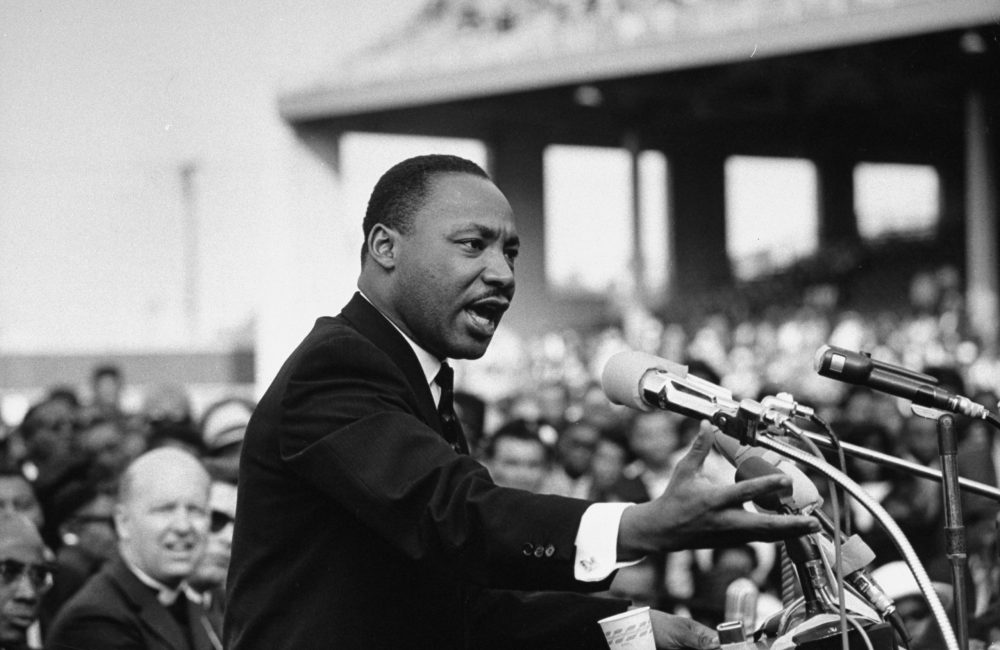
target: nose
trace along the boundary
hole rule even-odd
[[[14,594],[14,598],[22,602],[34,603],[38,598],[39,594],[39,590],[29,576],[28,572],[26,571],[16,579],[16,588]]]
[[[515,282],[513,263],[504,250],[502,246],[491,246],[488,250],[484,260],[485,267],[482,275],[484,280],[489,284],[505,288],[513,289]]]
[[[190,510],[185,507],[177,507],[174,511],[171,520],[171,527],[177,532],[185,533],[195,531],[199,528],[199,514]]]

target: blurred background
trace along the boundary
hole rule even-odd
[[[828,400],[839,389],[809,373],[812,351],[835,334],[845,347],[879,349],[910,365],[955,364],[976,386],[997,387],[997,3],[980,1],[856,0],[377,0],[350,2],[63,2],[0,2],[0,384],[0,415],[10,426],[57,384],[91,399],[90,373],[101,364],[115,365],[124,377],[122,399],[132,411],[164,383],[182,386],[196,411],[223,395],[257,396],[316,316],[335,313],[355,288],[364,201],[379,173],[405,156],[433,150],[457,153],[486,164],[515,207],[526,244],[519,271],[519,295],[487,360],[460,373],[467,390],[495,402],[526,381],[561,379],[583,385],[615,346],[639,347],[677,358],[702,357],[741,391],[800,376],[811,397]]]
[[[622,349],[638,349],[689,365],[692,373],[750,399],[785,390],[816,409],[844,440],[933,467],[938,455],[935,422],[914,416],[905,401],[817,376],[812,366],[816,349],[829,343],[932,374],[944,387],[996,410],[1000,390],[997,203],[1000,100],[1000,0],[301,0],[293,3],[174,0],[0,0],[0,488],[26,492],[48,543],[62,554],[84,549],[99,562],[115,547],[107,509],[122,468],[147,448],[176,444],[201,456],[217,480],[236,483],[241,443],[255,401],[318,315],[334,315],[355,291],[366,197],[381,173],[405,157],[432,152],[460,154],[484,165],[515,208],[521,240],[517,297],[483,360],[456,363],[456,405],[474,454],[503,486],[609,501],[641,501],[661,494],[698,424],[662,411],[638,415],[608,403],[598,381],[607,358]],[[771,544],[670,554],[618,573],[612,593],[715,624],[734,583],[760,593],[759,615],[780,606],[781,565]],[[897,520],[938,582],[948,588],[938,485],[852,458],[847,470]],[[966,503],[975,639],[1000,640],[1000,567],[996,538],[998,506],[983,499]],[[957,418],[962,475],[998,485],[1000,441],[983,422]],[[917,596],[916,586],[895,577],[899,555],[866,512],[847,502],[841,513],[872,546],[898,601]],[[914,626],[927,649],[943,647],[924,614]]]

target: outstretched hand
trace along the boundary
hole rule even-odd
[[[688,452],[679,462],[664,493],[652,501],[627,508],[622,515],[618,539],[618,560],[631,560],[652,552],[697,548],[727,547],[753,541],[775,541],[818,532],[819,524],[813,517],[802,515],[765,514],[747,511],[742,505],[759,496],[790,489],[791,479],[786,476],[768,476],[727,484],[715,480],[704,471],[704,462],[712,447],[714,434],[710,427],[703,426]]]
[[[718,636],[714,630],[689,618],[669,614],[656,610],[649,610],[656,647],[659,650],[713,650],[720,647]]]

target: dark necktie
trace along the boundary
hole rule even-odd
[[[179,625],[188,643],[189,647],[192,647],[192,633],[188,613],[188,599],[182,589],[177,595],[176,600],[166,608]]]
[[[444,361],[435,380],[441,390],[441,394],[438,406],[438,413],[443,425],[444,436],[458,454],[468,454],[468,449],[454,410],[453,369]]]

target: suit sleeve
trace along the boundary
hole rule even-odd
[[[417,399],[401,370],[383,351],[355,337],[329,338],[301,357],[283,394],[279,441],[282,459],[296,474],[361,519],[364,524],[414,561],[439,564],[441,570],[459,571],[465,580],[492,587],[525,590],[598,590],[607,588],[607,582],[584,584],[573,579],[574,540],[581,516],[591,502],[497,487],[486,469],[470,457],[455,454],[439,434],[419,417]]]

